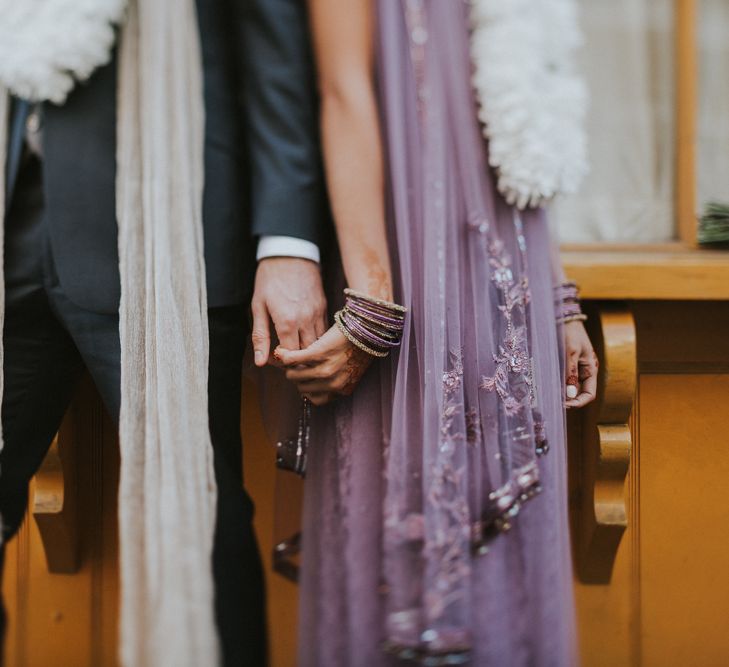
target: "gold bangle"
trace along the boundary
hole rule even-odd
[[[391,329],[388,329],[382,325],[382,323],[374,319],[358,313],[353,313],[347,305],[339,311],[343,314],[347,314],[356,319],[364,326],[378,335],[392,341],[399,341],[401,337],[400,335]]]
[[[344,324],[341,320],[341,311],[337,311],[334,316],[335,322],[339,329],[351,344],[368,354],[375,357],[383,358],[388,356],[389,352],[379,352],[372,349],[359,341],[349,332]]]
[[[392,310],[401,313],[407,313],[407,308],[396,303],[370,296],[364,293],[347,287],[344,291],[345,296],[350,296],[364,300]]]
[[[587,315],[583,314],[577,314],[568,316],[557,321],[560,323],[564,324],[571,323],[569,322],[579,321],[583,322],[587,320]]]

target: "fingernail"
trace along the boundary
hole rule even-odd
[[[264,356],[263,352],[260,350],[255,350],[254,353],[254,358],[256,362],[260,362],[263,360]]]

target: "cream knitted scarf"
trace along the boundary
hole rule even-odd
[[[208,339],[202,221],[204,117],[200,47],[194,0],[0,0],[0,85],[22,98],[62,103],[77,81],[83,81],[98,67],[109,60],[117,26],[122,26],[118,104],[117,207],[121,285],[120,324],[121,354],[121,476],[119,496],[121,595],[120,660],[125,667],[211,667],[219,663],[219,646],[214,621],[211,559],[215,518],[216,492],[207,408]],[[0,89],[0,156],[5,157],[7,141],[7,93]],[[4,194],[0,186],[0,213],[4,214]],[[0,300],[5,296],[0,270]]]

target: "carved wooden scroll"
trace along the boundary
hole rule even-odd
[[[79,536],[76,494],[75,451],[71,417],[68,415],[34,479],[30,510],[39,530],[46,557],[49,572],[70,574],[79,571]]]
[[[597,401],[582,416],[582,435],[580,449],[579,516],[576,539],[578,573],[585,583],[609,583],[618,547],[628,523],[628,512],[625,488],[632,448],[630,417],[635,397],[637,372],[636,355],[636,332],[633,317],[626,306],[599,304],[590,313],[589,332],[601,363]]]

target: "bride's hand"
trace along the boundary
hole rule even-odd
[[[569,408],[581,408],[596,399],[598,368],[598,359],[582,322],[574,321],[566,324],[564,328],[566,351],[567,377],[566,398],[565,405]],[[576,394],[571,397],[570,392]],[[575,387],[571,391],[570,386]]]
[[[296,385],[299,392],[316,405],[322,405],[341,395],[350,395],[369,366],[373,358],[350,343],[337,326],[332,326],[324,335],[304,350],[293,351],[278,347],[274,352],[274,356],[286,369],[286,377]]]

